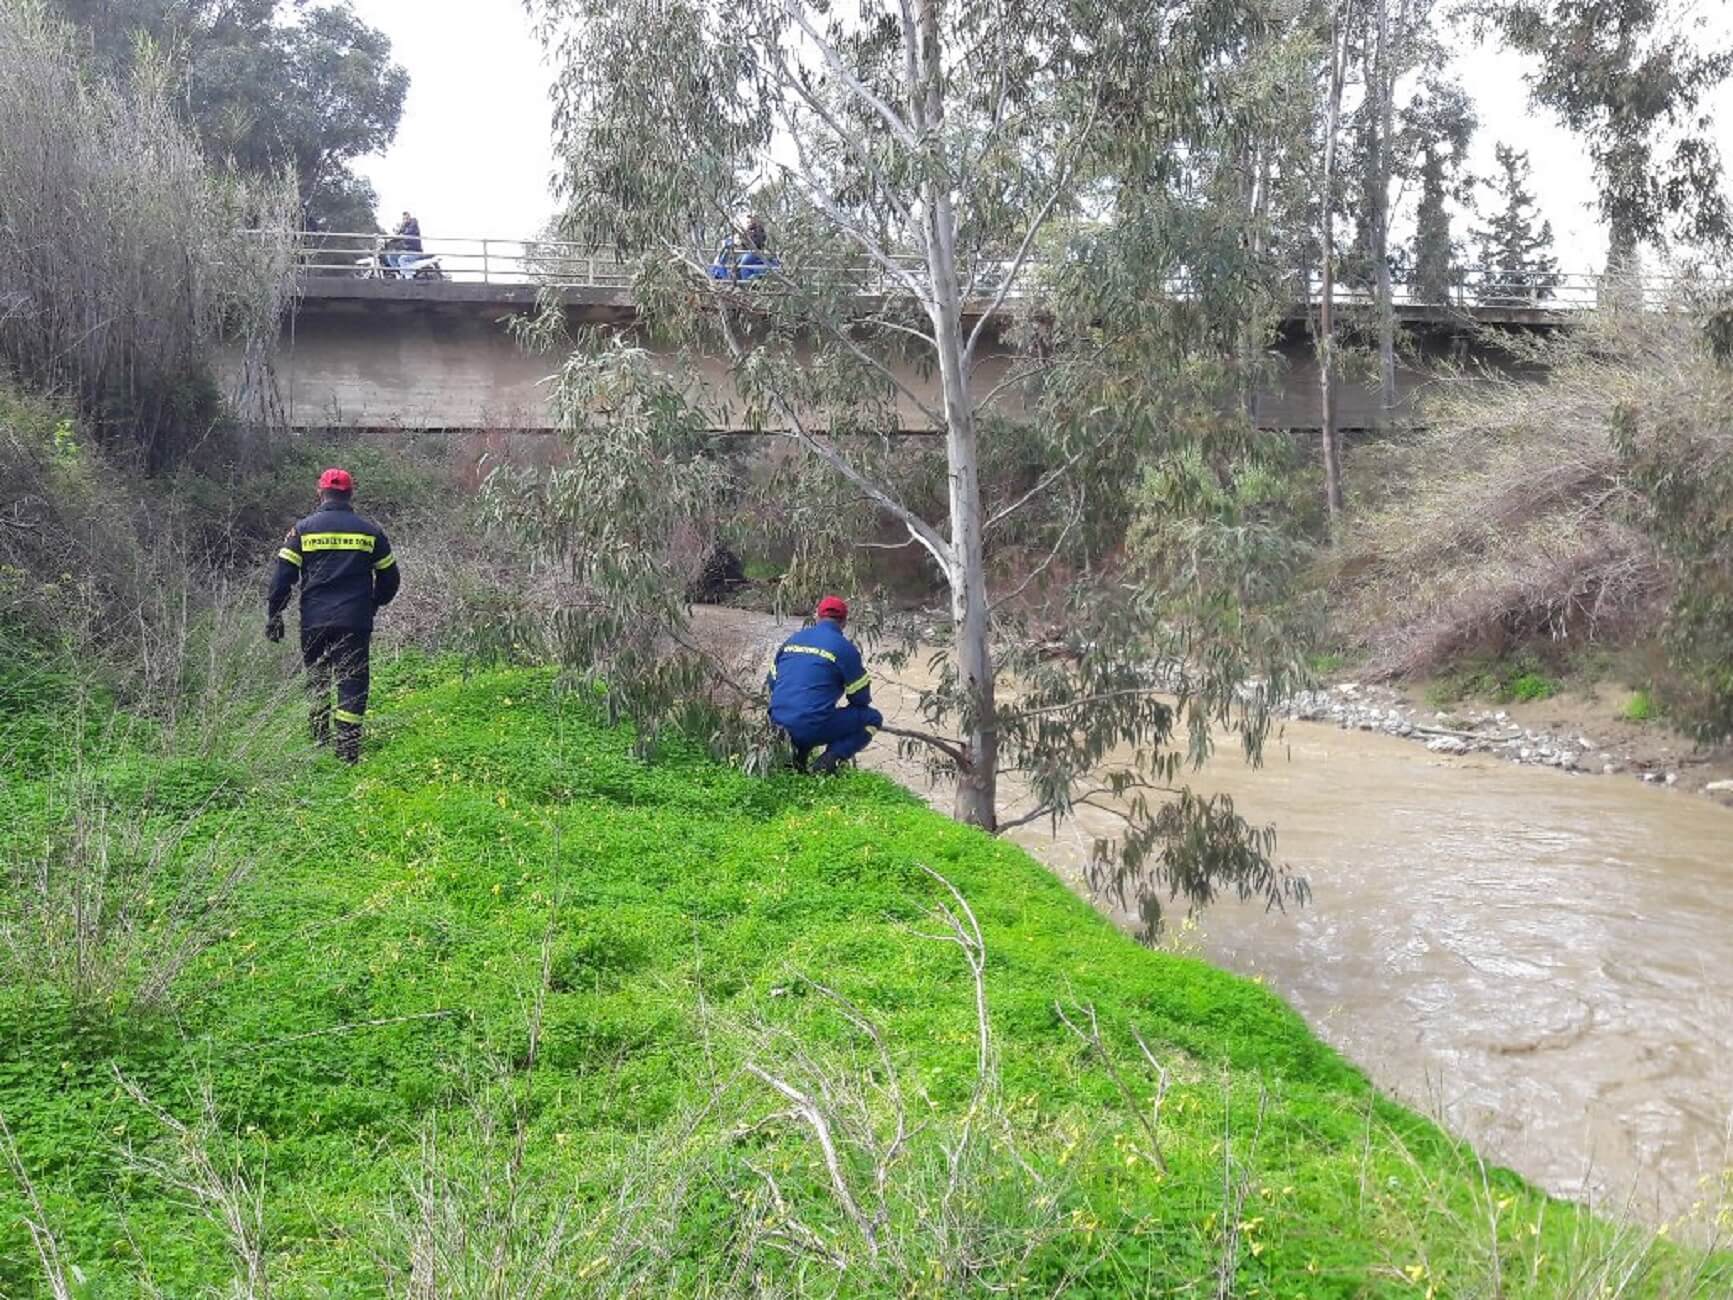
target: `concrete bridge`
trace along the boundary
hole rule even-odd
[[[532,311],[547,275],[546,246],[537,245],[537,265],[492,254],[473,268],[454,255],[455,268],[442,279],[359,279],[352,266],[314,265],[285,321],[277,376],[290,427],[306,429],[538,431],[554,427],[547,396],[560,359],[526,352],[504,326],[511,315]],[[1400,366],[1397,385],[1404,404],[1438,378],[1424,368],[1427,358],[1478,346],[1470,337],[1476,324],[1546,329],[1585,306],[1580,286],[1564,286],[1538,305],[1527,299],[1451,306],[1399,303],[1399,318],[1418,341],[1422,369]],[[1298,305],[1278,338],[1274,380],[1256,396],[1255,417],[1263,427],[1317,428],[1318,378],[1307,327],[1307,307]],[[573,323],[632,324],[637,310],[617,264],[601,266],[590,256],[586,271],[556,288]],[[1372,428],[1377,424],[1376,391],[1364,381],[1344,382],[1338,402],[1342,429]],[[726,410],[733,388],[723,359],[700,358],[696,378]],[[1012,357],[988,346],[979,360],[976,379],[984,391],[1004,378]],[[906,433],[927,432],[930,421],[906,399],[900,420]],[[922,396],[934,389],[937,379],[907,370],[899,377]]]

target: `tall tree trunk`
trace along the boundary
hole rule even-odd
[[[923,227],[932,292],[935,333],[946,421],[952,560],[949,576],[960,682],[964,697],[963,735],[971,758],[966,771],[960,771],[953,813],[958,820],[990,830],[996,829],[997,736],[995,686],[984,552],[984,517],[979,482],[978,434],[963,353],[964,337],[956,247],[956,213],[936,158],[927,190]],[[920,0],[918,24],[920,47],[917,58],[924,99],[917,116],[930,140],[940,137],[944,114],[942,75],[939,57],[938,0]]]
[[[1326,113],[1321,203],[1321,246],[1322,280],[1315,348],[1319,370],[1321,431],[1327,508],[1333,525],[1344,510],[1336,431],[1336,396],[1333,348],[1333,307],[1335,247],[1333,221],[1335,170],[1347,57],[1348,31],[1352,0],[1338,0],[1331,13],[1331,68]]]
[[[1371,214],[1372,254],[1375,262],[1379,347],[1380,400],[1379,425],[1387,425],[1396,406],[1395,343],[1395,319],[1392,278],[1388,253],[1390,214],[1389,207],[1395,66],[1390,45],[1389,0],[1377,0],[1376,27],[1376,73],[1373,85],[1377,95],[1378,120],[1370,160],[1373,207]]]
[[[1262,265],[1266,245],[1265,228],[1268,203],[1270,167],[1266,148],[1262,140],[1254,139],[1247,146],[1244,164],[1246,180],[1245,191],[1246,220],[1250,232],[1250,250],[1256,265]],[[1255,424],[1258,417],[1258,398],[1257,387],[1262,321],[1248,318],[1240,329],[1240,378],[1242,407],[1249,424]]]

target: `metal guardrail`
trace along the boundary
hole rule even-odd
[[[635,268],[606,252],[557,241],[477,237],[421,237],[422,253],[407,256],[432,261],[421,278],[508,286],[542,285],[561,287],[628,288]],[[411,278],[408,273],[389,263],[406,255],[391,237],[369,233],[319,232],[300,235],[295,265],[302,275],[373,278]]]
[[[610,252],[563,241],[490,237],[421,236],[423,268],[419,275],[386,262],[402,255],[387,236],[361,232],[337,233],[318,232],[301,235],[296,257],[300,274],[317,277],[416,278],[488,285],[617,290],[630,288],[636,268]],[[1441,296],[1424,293],[1411,283],[1394,286],[1394,305],[1403,310],[1498,310],[1566,313],[1591,309],[1613,302],[1656,308],[1673,303],[1681,283],[1673,276],[1651,275],[1633,278],[1582,272],[1510,273],[1491,268],[1465,268]],[[864,263],[825,268],[827,273],[869,295],[894,290],[895,278],[879,265]],[[1334,302],[1343,309],[1373,306],[1376,297],[1370,286],[1337,281]],[[976,293],[987,296],[997,291],[998,277],[1010,272],[1012,263],[1007,260],[976,266]],[[1316,303],[1321,295],[1321,279],[1314,274],[1296,300]],[[1183,298],[1192,290],[1187,280],[1175,279],[1161,286],[1162,293]],[[920,258],[898,258],[903,273],[919,276],[925,266]]]

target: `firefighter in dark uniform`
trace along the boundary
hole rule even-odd
[[[319,479],[320,508],[291,527],[280,550],[268,597],[266,637],[275,642],[284,636],[283,613],[297,580],[300,584],[300,641],[311,700],[310,717],[315,744],[328,744],[332,736],[331,690],[336,682],[335,751],[345,762],[357,762],[370,680],[370,642],[375,613],[395,597],[402,577],[384,530],[352,509],[353,479],[346,470],[328,468]]]
[[[809,752],[822,744],[826,748],[811,770],[828,774],[870,744],[884,718],[871,706],[870,681],[858,649],[843,633],[849,610],[843,599],[829,595],[818,603],[815,624],[790,636],[778,650],[767,678],[770,694],[770,719],[788,734],[793,745],[796,768],[805,772]]]

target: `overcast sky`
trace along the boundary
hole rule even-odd
[[[405,208],[415,212],[426,235],[524,237],[534,235],[553,211],[547,186],[552,166],[548,87],[552,77],[519,0],[468,0],[464,5],[432,6],[424,0],[352,0],[361,18],[390,35],[395,57],[410,74],[410,88],[397,138],[385,155],[362,160],[358,168],[375,184],[387,226]],[[1568,270],[1595,270],[1604,256],[1605,241],[1591,210],[1594,192],[1584,151],[1575,137],[1528,107],[1524,60],[1507,52],[1482,49],[1463,55],[1455,71],[1479,104],[1481,128],[1475,140],[1473,164],[1480,175],[1491,173],[1494,142],[1502,140],[1529,151],[1540,209],[1553,223],[1562,265]],[[1723,85],[1713,102],[1723,155],[1733,165],[1733,85]],[[1703,0],[1715,32],[1733,39],[1733,7],[1720,0]]]

